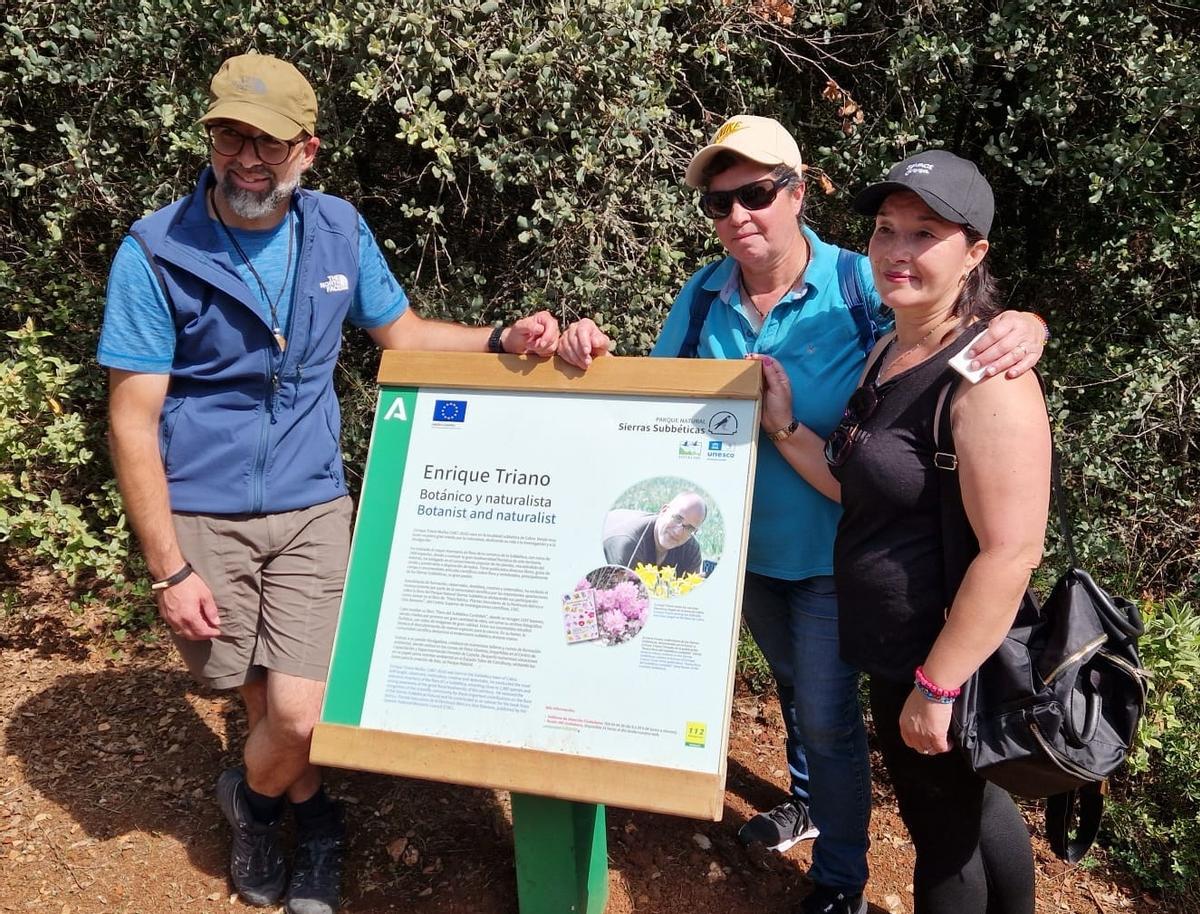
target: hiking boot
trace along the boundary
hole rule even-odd
[[[259,823],[252,815],[243,792],[245,777],[242,768],[225,770],[219,777],[216,788],[218,803],[232,830],[230,868],[231,880],[239,895],[246,903],[257,906],[276,905],[283,893],[286,882],[286,868],[278,841],[281,817],[269,823]]]
[[[812,892],[803,901],[800,908],[801,914],[867,914],[868,904],[861,892],[848,894],[843,890],[816,884]]]
[[[768,849],[783,853],[801,841],[815,838],[820,833],[809,817],[807,808],[800,800],[792,798],[767,812],[759,813],[750,819],[738,832],[738,838],[745,846],[758,841]]]
[[[298,833],[294,865],[286,899],[286,914],[336,914],[340,900],[340,891],[345,837],[340,811],[335,809],[327,824]]]

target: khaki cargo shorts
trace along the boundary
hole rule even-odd
[[[197,642],[174,636],[173,640],[193,676],[215,689],[234,688],[264,676],[266,669],[320,682],[326,678],[348,560],[353,504],[348,495],[310,508],[264,515],[216,515],[173,513],[173,520],[182,554],[213,592],[219,616],[220,637]]]

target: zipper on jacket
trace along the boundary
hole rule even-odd
[[[260,436],[252,476],[252,501],[250,513],[261,513],[264,499],[264,474],[270,425],[274,423],[275,394],[278,388],[278,376],[274,369],[272,355],[267,349],[264,353],[266,360],[266,377],[267,387],[262,420],[260,424]]]

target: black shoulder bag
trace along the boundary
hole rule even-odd
[[[1052,447],[1052,490],[1069,565],[1042,604],[1031,590],[1027,590],[1012,627],[1001,646],[965,684],[954,706],[950,733],[975,772],[1013,794],[1047,800],[1046,826],[1049,843],[1060,858],[1075,863],[1087,853],[1098,833],[1107,778],[1122,766],[1131,748],[1145,704],[1147,673],[1141,666],[1136,643],[1144,628],[1137,606],[1124,598],[1111,596],[1078,566],[1056,452]],[[941,492],[943,546],[948,594],[954,594],[979,547],[962,505],[950,418],[950,399],[958,382],[956,377],[941,390],[934,415],[935,460]],[[1076,835],[1071,837],[1071,821],[1078,814]]]

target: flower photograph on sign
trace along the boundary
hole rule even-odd
[[[598,641],[608,645],[623,643],[638,634],[646,623],[649,613],[649,594],[639,577],[627,568],[616,566],[603,566],[590,572],[578,582],[573,593],[565,596],[563,602],[565,635],[567,642]]]

